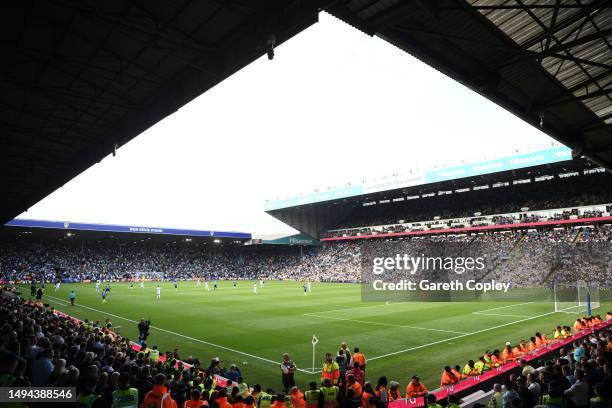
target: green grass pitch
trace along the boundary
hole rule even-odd
[[[257,295],[252,293],[253,282],[240,281],[236,290],[229,281],[220,281],[218,290],[207,292],[203,284],[198,287],[191,282],[178,282],[178,291],[169,283],[162,283],[161,300],[155,300],[155,283],[147,282],[142,290],[137,283],[131,290],[128,283],[112,284],[108,302],[103,304],[94,284],[63,284],[57,293],[51,284],[46,286],[44,301],[59,310],[81,319],[101,320],[109,317],[115,326],[121,326],[121,334],[133,339],[137,338],[136,322],[143,317],[152,319],[152,329],[147,345],[156,345],[163,351],[179,347],[182,357],[198,356],[206,366],[212,357],[219,356],[227,367],[233,363],[238,364],[248,384],[261,383],[264,387],[281,388],[279,366],[282,353],[288,352],[301,370],[296,375],[297,383],[303,387],[310,381],[320,379],[320,374],[312,373],[312,335],[320,339],[316,349],[315,371],[320,371],[325,351],[336,353],[342,341],[346,341],[350,348],[359,347],[368,359],[367,380],[376,381],[381,374],[404,385],[417,373],[431,390],[438,387],[442,368],[446,365],[464,364],[469,358],[475,358],[487,349],[501,348],[507,340],[514,344],[533,335],[537,331],[551,333],[557,324],[572,324],[576,314],[555,313],[551,302],[527,303],[474,302],[466,303],[379,303],[361,302],[359,284],[313,283],[312,292],[305,296],[300,282],[267,282]],[[76,291],[77,305],[72,307],[67,303],[70,289]],[[612,304],[603,302],[598,312],[604,313]],[[24,295],[29,294],[29,286],[22,287]]]

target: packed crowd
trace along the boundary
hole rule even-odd
[[[570,208],[571,207],[612,203],[612,192],[609,187],[608,175],[602,174],[576,178],[571,178],[555,181],[554,186],[540,183],[521,184],[503,188],[494,188],[449,195],[437,195],[379,205],[356,207],[347,218],[331,229],[342,229],[397,224],[402,220],[406,222],[422,222],[437,219],[453,219],[471,217],[476,213],[494,215],[520,212],[525,207],[531,211]]]
[[[486,268],[477,274],[464,274],[461,278],[494,279],[511,283],[513,287],[549,287],[554,283],[574,283],[578,280],[595,282],[602,288],[612,288],[611,258],[612,226],[604,225],[597,228],[545,230],[524,232],[493,232],[486,234],[460,235],[416,236],[397,239],[370,239],[330,242],[319,247],[303,248],[271,248],[235,247],[225,250],[219,248],[213,249],[184,242],[170,245],[140,243],[120,245],[98,242],[81,243],[56,241],[40,242],[34,245],[27,241],[9,241],[2,244],[3,250],[0,254],[0,278],[4,280],[41,281],[54,282],[60,279],[86,280],[110,280],[148,277],[168,280],[195,279],[211,280],[222,279],[269,279],[338,282],[362,282],[362,263],[370,257],[388,254],[428,254],[445,252],[445,257],[454,252],[463,256],[484,257]]]
[[[299,390],[293,378],[295,366],[286,354],[281,362],[282,392],[256,384],[250,388],[235,365],[226,371],[220,369],[219,360],[214,358],[207,367],[193,357],[188,365],[181,361],[178,349],[162,354],[156,349],[149,349],[145,345],[139,350],[133,348],[128,339],[119,336],[103,325],[83,324],[67,316],[56,314],[39,304],[33,304],[6,293],[0,293],[0,386],[26,387],[33,386],[53,386],[76,387],[80,407],[144,407],[277,408],[385,408],[394,400],[406,397],[424,397],[431,408],[441,407],[417,375],[412,378],[403,390],[396,381],[381,377],[375,382],[366,380],[367,359],[358,347],[350,351],[344,342],[335,357],[329,352],[322,368],[321,383],[311,382],[307,390]],[[464,367],[445,367],[440,386],[451,385],[511,361],[521,360],[521,374],[510,378],[503,386],[495,385],[489,408],[529,408],[538,405],[563,408],[568,406],[598,408],[608,407],[612,400],[612,330],[608,329],[576,341],[571,348],[561,350],[559,356],[537,369],[522,360],[523,356],[544,345],[570,335],[573,330],[567,326],[557,328],[550,339],[538,333],[527,342],[523,341],[513,348],[508,342],[502,351],[486,352],[475,361],[469,360]],[[578,332],[601,321],[596,317],[576,320],[573,331]],[[214,375],[223,375],[231,381],[221,386]],[[456,408],[459,401],[451,397],[448,405]]]

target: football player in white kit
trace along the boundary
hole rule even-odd
[[[101,284],[99,280],[95,282],[97,283],[96,284],[95,288],[96,292],[99,292],[100,290],[100,284]]]
[[[257,285],[255,282],[253,285],[253,293],[256,294],[257,294]]]
[[[161,294],[161,289],[159,285],[158,285],[156,289],[156,299],[159,300],[160,300]]]

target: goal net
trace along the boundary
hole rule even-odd
[[[576,284],[554,284],[553,293],[554,298],[555,312],[580,313],[588,313],[592,310],[596,309],[600,307],[599,290],[599,285],[595,282],[578,281]]]

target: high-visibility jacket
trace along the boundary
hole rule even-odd
[[[568,333],[565,329],[561,329],[561,332],[560,333],[562,338],[564,338],[568,337],[571,333]]]
[[[475,371],[479,374],[480,374],[484,371],[485,365],[486,364],[482,361],[479,360],[475,362],[474,367]]]
[[[448,372],[444,370],[442,373],[440,386],[442,387],[457,383],[459,379],[453,372],[449,373]]]
[[[129,388],[125,389],[118,389],[112,393],[112,408],[137,408],[138,404],[138,390],[135,388]]]
[[[452,367],[451,372],[454,374],[458,381],[462,380],[461,379],[461,372],[457,370],[454,367],[453,369]]]
[[[346,373],[345,378],[348,384],[348,376],[352,374],[354,377],[356,382],[360,383],[363,386],[365,382],[365,375],[363,370],[359,368],[350,368]]]
[[[530,340],[528,347],[528,351],[530,352],[535,351],[538,347],[536,343],[531,341]]]
[[[504,349],[502,352],[501,358],[504,363],[511,361],[513,361],[515,358],[513,351],[506,348],[504,348]]]
[[[159,350],[153,349],[152,348],[149,352],[149,357],[151,361],[151,362],[155,362],[155,363],[159,361],[159,357],[160,355]]]
[[[357,362],[359,363],[359,367],[363,369],[365,366],[366,361],[365,357],[361,352],[357,352],[352,356],[353,362]]]
[[[285,402],[284,401],[276,400],[271,406],[271,408],[285,408],[286,406]]]
[[[338,363],[333,360],[330,364],[326,361],[323,366],[322,373],[322,383],[328,377],[333,385],[337,385],[339,380],[340,372]]]
[[[369,406],[369,400],[371,396],[372,398],[372,394],[369,393],[364,391],[361,396],[361,408],[368,408]]]
[[[338,386],[332,386],[330,387],[323,387],[320,389],[323,396],[323,402],[324,408],[335,408],[337,404],[337,399],[339,391]]]
[[[428,392],[428,390],[423,383],[414,384],[411,382],[407,385],[406,390],[406,398],[410,398],[422,396]]]
[[[556,340],[561,338],[563,337],[561,333],[561,330],[555,330],[554,335],[553,333],[553,338]]]
[[[215,401],[219,406],[219,408],[232,408],[232,406],[228,401],[227,397],[220,397],[219,399],[218,397]]]
[[[387,405],[388,405],[389,399],[389,393],[385,386],[380,385],[382,386],[377,386],[377,389],[375,389],[375,395],[378,401],[379,401]]]
[[[401,394],[399,390],[400,389],[391,389],[389,392],[389,401],[394,401],[402,398]]]
[[[272,404],[271,400],[272,396],[264,392],[259,393],[258,406],[260,408],[270,408],[271,404]]]
[[[478,374],[478,372],[474,365],[474,367],[470,367],[469,364],[466,364],[463,369],[462,372],[462,379],[469,378],[467,377],[473,376]]]
[[[354,398],[357,399],[361,398],[362,394],[362,389],[361,385],[357,382],[353,382],[352,384],[348,384],[347,387],[347,389],[353,389],[354,391]]]
[[[188,400],[183,403],[183,408],[200,408],[203,406],[207,406],[207,402],[203,400],[200,399],[196,401],[192,400]]]
[[[96,400],[100,397],[98,394],[92,393],[93,394],[89,394],[85,395],[81,394],[78,397],[78,401],[79,407],[84,408],[91,408]]]
[[[319,404],[319,400],[321,395],[321,391],[318,389],[314,390],[309,390],[304,393],[304,397],[306,405],[306,408],[317,408]]]
[[[245,398],[247,397],[249,393],[249,389],[248,384],[247,384],[244,382],[237,384],[238,390],[239,388],[239,393]]]
[[[176,403],[168,392],[165,386],[156,385],[144,396],[143,408],[178,408]]]
[[[293,408],[304,408],[305,403],[303,394],[302,393],[299,389],[295,389],[297,390],[291,391],[291,400]]]
[[[245,406],[244,402],[234,402],[236,403],[232,403],[232,408],[244,408]]]

